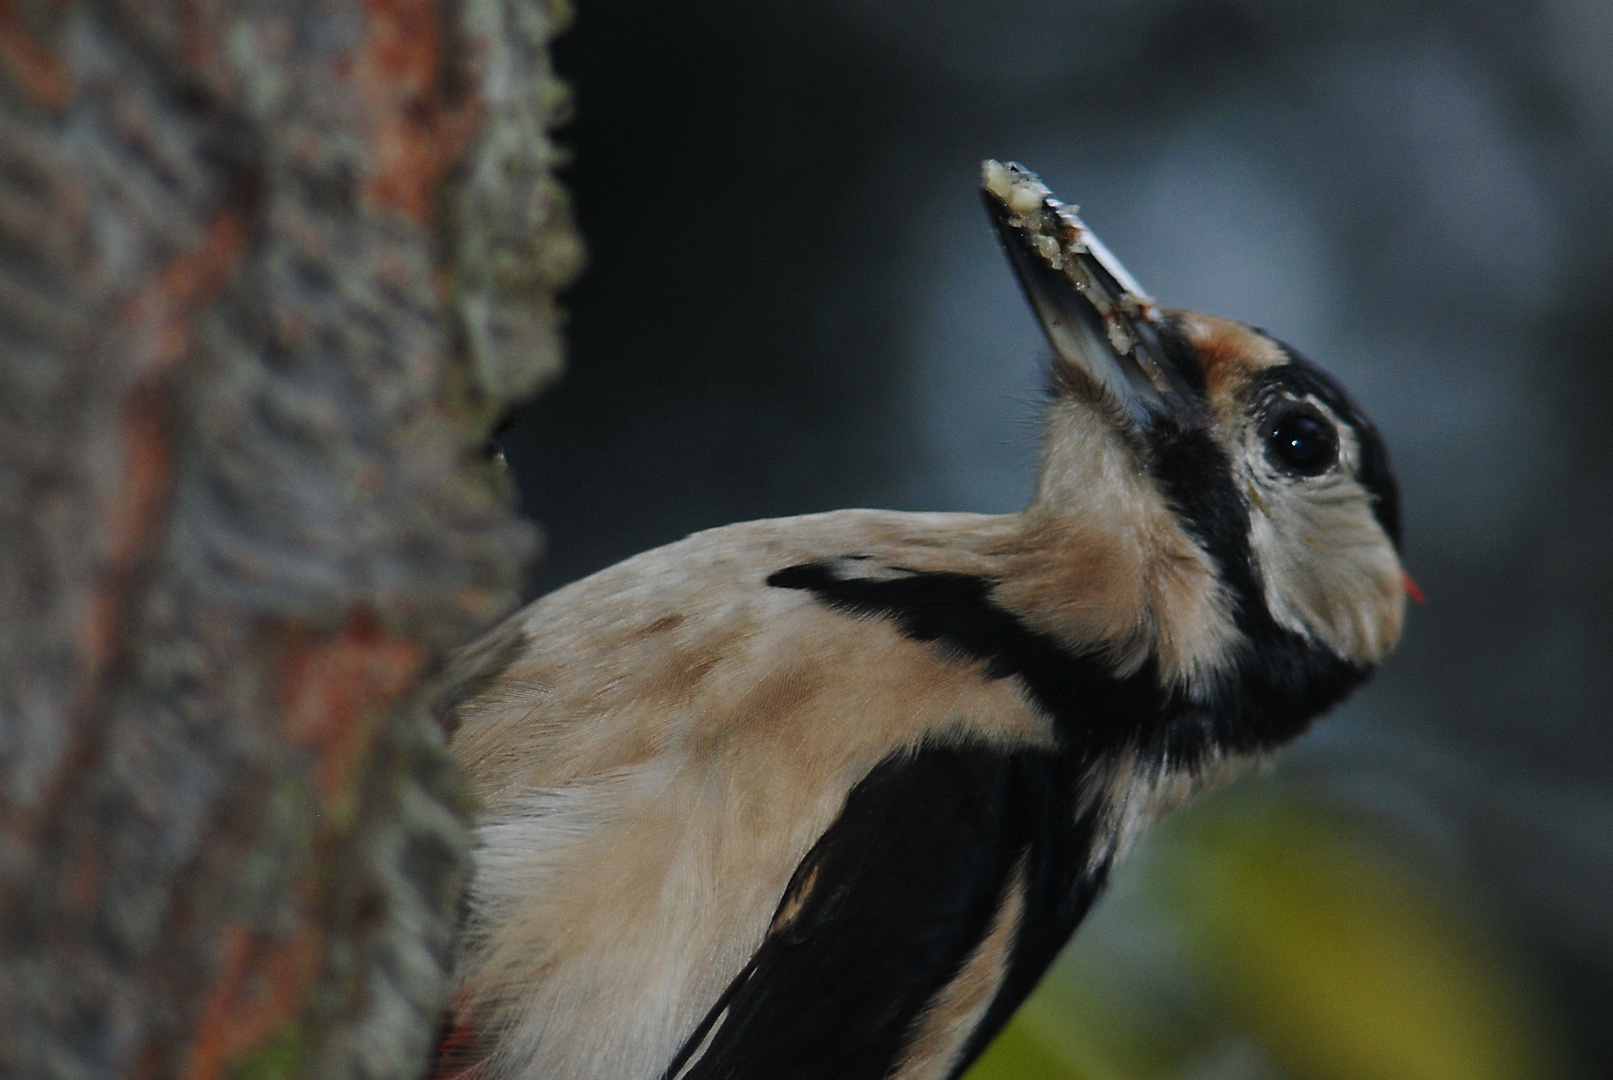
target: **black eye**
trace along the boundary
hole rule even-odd
[[[1294,409],[1275,416],[1269,423],[1266,436],[1267,452],[1273,463],[1288,471],[1311,476],[1327,471],[1337,461],[1338,437],[1333,425],[1312,409]]]

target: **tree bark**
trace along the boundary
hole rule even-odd
[[[556,295],[581,264],[548,132],[567,106],[544,51],[566,15],[554,0],[0,0],[0,1075],[11,1077],[414,1077],[424,1071],[436,1030],[468,864],[467,803],[426,690],[445,652],[511,607],[536,536],[511,513],[501,480],[479,452],[495,417],[558,369]]]

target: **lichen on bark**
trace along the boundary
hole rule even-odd
[[[478,385],[489,398],[502,401],[527,397],[558,373],[561,365],[560,316],[553,298],[580,273],[585,255],[573,225],[567,193],[554,174],[565,158],[549,131],[571,115],[571,90],[552,73],[547,43],[571,23],[571,10],[566,0],[530,4],[514,0],[463,0],[461,21],[469,48],[469,70],[479,86],[484,113],[480,134],[466,159],[452,196],[457,300]]]

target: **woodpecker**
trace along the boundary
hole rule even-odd
[[[1008,516],[849,510],[725,526],[637,556],[541,598],[455,657],[452,752],[471,777],[479,807],[475,875],[438,1076],[488,1080],[932,1080],[959,1076],[1034,988],[1140,830],[1198,790],[1286,743],[1366,678],[1400,636],[1408,584],[1399,559],[1398,498],[1383,439],[1336,381],[1284,344],[1247,325],[1156,305],[1076,215],[1021,165],[985,162],[982,189],[989,214],[1053,350],[1036,500]]]

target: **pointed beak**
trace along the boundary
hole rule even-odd
[[[1140,435],[1164,423],[1185,427],[1201,421],[1202,407],[1197,396],[1167,356],[1159,335],[1163,325],[1159,310],[1120,263],[1076,215],[1075,208],[1059,202],[1035,174],[1016,163],[983,162],[982,196],[1022,287],[1058,359],[1086,374],[1105,396],[1120,407]]]

